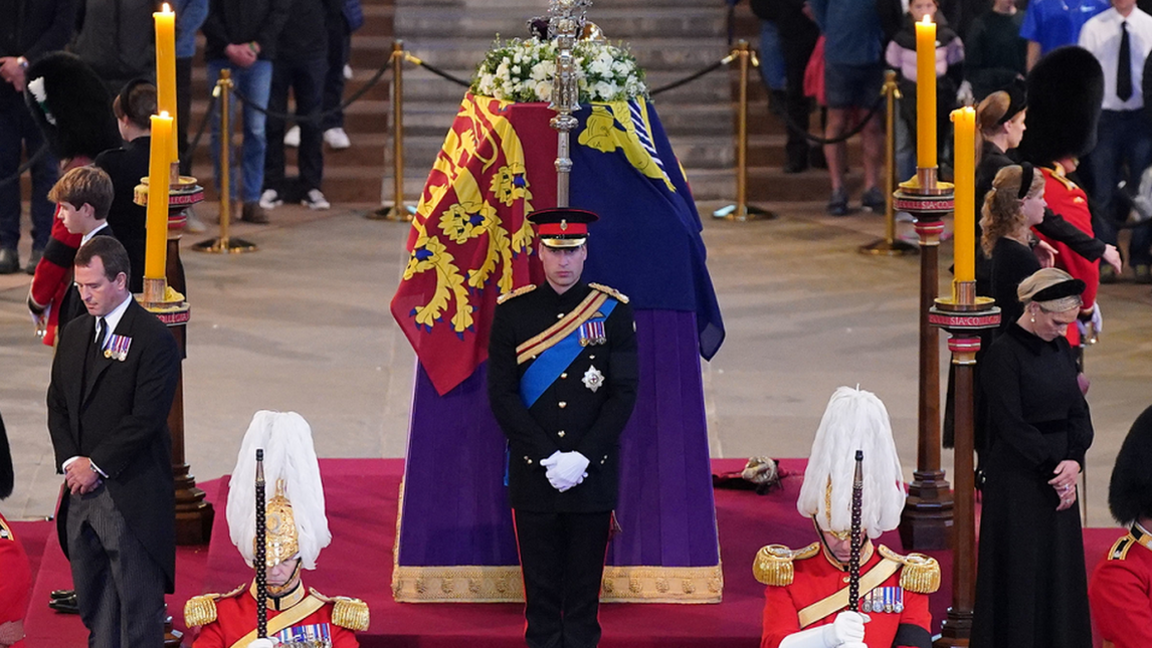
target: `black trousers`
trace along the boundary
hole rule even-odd
[[[526,604],[525,613],[527,624],[525,639],[529,648],[594,648],[599,642],[601,630],[598,620],[599,595],[609,531],[611,513],[546,513],[514,510],[514,519],[524,581]]]
[[[781,51],[784,59],[787,82],[786,97],[786,113],[790,122],[799,128],[808,129],[811,101],[804,93],[803,81],[806,67],[819,36],[819,31],[815,24],[806,18],[802,18],[779,23]],[[789,161],[803,166],[807,164],[810,144],[804,134],[789,127],[786,142],[786,153]]]

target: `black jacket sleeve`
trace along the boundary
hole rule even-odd
[[[520,447],[527,448],[535,460],[544,459],[560,449],[549,434],[534,420],[524,405],[519,393],[520,376],[516,356],[516,344],[512,303],[499,305],[496,309],[490,335],[488,365],[488,392],[491,409],[503,432],[510,442]]]
[[[1065,244],[1077,254],[1086,259],[1093,261],[1100,259],[1105,252],[1106,246],[1104,242],[1089,235],[1067,221],[1061,216],[1046,208],[1042,222],[1036,226],[1037,231],[1047,237]]]

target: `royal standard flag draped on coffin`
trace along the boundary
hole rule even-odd
[[[443,395],[466,379],[486,359],[489,328],[498,295],[542,279],[534,251],[534,234],[524,215],[556,204],[556,133],[548,125],[554,113],[543,103],[514,103],[468,94],[464,99],[422,192],[407,244],[409,258],[390,308],[437,391]],[[719,309],[706,267],[700,220],[685,179],[650,102],[636,100],[582,105],[572,139],[571,206],[592,210],[603,217],[593,228],[584,280],[608,283],[631,297],[634,308],[696,312],[701,356],[711,358],[724,339]]]

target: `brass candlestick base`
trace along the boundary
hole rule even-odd
[[[974,497],[975,484],[974,447],[974,374],[976,355],[981,345],[980,331],[997,327],[1000,321],[1000,310],[991,298],[975,296],[975,282],[956,282],[953,298],[936,299],[936,305],[928,312],[931,326],[945,328],[951,335],[948,345],[954,366],[954,421],[955,441],[954,478],[956,485],[953,507],[954,519],[952,542],[953,552],[952,604],[943,623],[941,638],[933,645],[937,648],[956,648],[969,645],[972,624],[976,577]]]
[[[950,487],[940,466],[940,396],[938,332],[929,322],[929,311],[934,305],[937,295],[939,242],[944,229],[942,217],[953,210],[953,186],[936,180],[936,168],[918,170],[916,177],[901,184],[894,195],[893,209],[913,214],[921,253],[920,276],[918,441],[917,467],[899,527],[902,541],[906,550],[935,550],[948,548],[952,523],[953,507]]]
[[[258,251],[258,245],[240,238],[220,236],[205,240],[192,245],[192,249],[201,252],[220,254],[237,254]]]

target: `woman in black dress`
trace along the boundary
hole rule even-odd
[[[1044,198],[1045,180],[1043,175],[1030,164],[1006,166],[997,173],[990,189],[985,197],[980,224],[982,229],[981,243],[983,252],[989,260],[989,294],[1001,309],[1000,332],[1009,327],[1022,313],[1023,307],[1017,298],[1017,287],[1021,281],[1042,267],[1032,249],[1031,228],[1042,220],[1046,205]]]
[[[143,292],[143,284],[146,208],[134,202],[135,187],[149,174],[151,115],[157,112],[157,91],[154,85],[144,80],[136,80],[127,84],[113,102],[113,109],[121,135],[125,143],[122,147],[105,151],[95,158],[94,164],[105,171],[113,181],[114,197],[107,221],[116,237],[124,246],[128,253],[131,271],[129,278],[129,289],[135,293]]]
[[[971,648],[1090,648],[1092,644],[1084,555],[1075,483],[1094,435],[1088,407],[1079,387],[1075,362],[1063,331],[1078,315],[1083,282],[1056,268],[1045,268],[1024,279],[1016,293],[1025,310],[993,344],[983,361],[982,390],[990,412],[989,447],[983,462],[985,473],[974,618]]]

